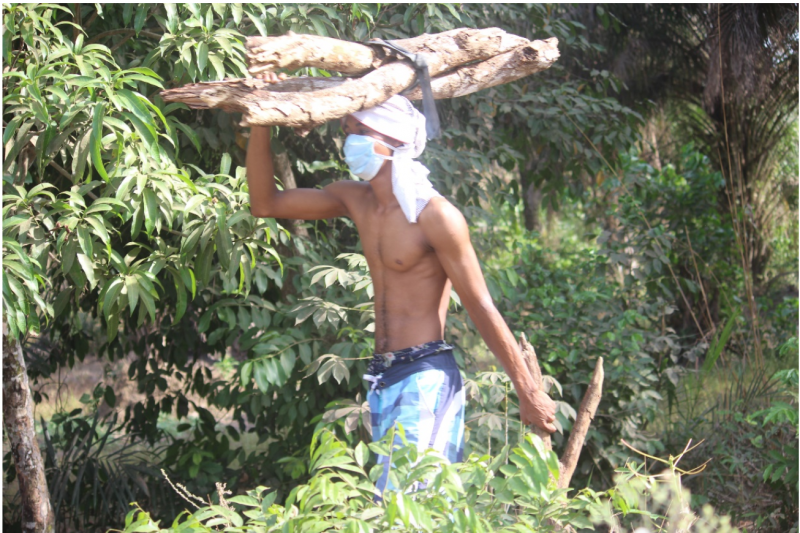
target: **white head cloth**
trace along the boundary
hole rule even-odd
[[[393,192],[409,222],[416,223],[419,215],[432,197],[441,196],[433,187],[428,178],[429,170],[422,164],[413,160],[421,154],[426,144],[426,128],[425,117],[403,96],[395,95],[386,102],[376,107],[352,113],[352,116],[365,125],[386,136],[404,143],[393,150],[392,181]]]

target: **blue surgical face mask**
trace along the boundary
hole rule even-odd
[[[343,149],[345,161],[351,172],[360,178],[369,181],[375,177],[383,164],[385,160],[393,158],[375,153],[374,146],[376,142],[392,149],[392,147],[381,141],[367,136],[351,134],[347,136]]]

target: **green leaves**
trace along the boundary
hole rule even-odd
[[[273,358],[254,361],[252,364],[254,379],[260,391],[267,392],[270,388],[270,384],[278,387],[283,386],[288,379],[289,372],[286,371],[286,367],[281,360],[277,360]]]
[[[121,278],[107,279],[107,281],[103,291],[105,295],[103,299],[103,310],[106,320],[108,320],[113,308],[117,302],[117,299],[125,285],[125,281]]]
[[[201,75],[205,72],[208,61],[208,55],[209,53],[208,46],[204,41],[198,44],[197,52],[198,68]]]
[[[148,4],[140,4],[136,10],[136,14],[134,20],[134,28],[137,33],[143,29],[150,7]]]
[[[149,188],[145,188],[143,192],[144,206],[144,219],[146,231],[148,234],[152,234],[160,217],[157,198],[153,190]]]
[[[3,300],[4,316],[8,323],[9,333],[13,339],[26,335],[29,330],[38,331],[40,326],[37,314],[37,309],[46,316],[54,316],[54,308],[40,297],[40,291],[45,285],[41,265],[29,256],[18,242],[4,234],[3,239]]]
[[[276,492],[261,486],[225,501],[226,507],[211,505],[200,509],[191,516],[180,516],[166,532],[187,530],[210,532],[212,527],[223,525],[268,531],[327,531],[364,532],[388,530],[438,532],[546,531],[569,524],[586,529],[617,522],[626,515],[650,517],[669,528],[685,519],[687,513],[668,513],[670,502],[686,493],[676,478],[647,476],[636,464],[622,469],[613,487],[603,492],[586,490],[571,498],[548,479],[549,473],[558,470],[553,452],[544,453],[539,439],[529,435],[508,454],[520,464],[506,464],[497,474],[491,466],[503,462],[505,449],[496,457],[474,454],[458,464],[452,464],[431,449],[423,453],[405,443],[403,427],[396,426],[382,439],[367,446],[362,441],[353,447],[340,440],[331,428],[321,428],[314,433],[308,453],[301,458],[284,457],[277,463],[287,465],[302,461],[308,468],[310,479],[294,487],[282,503],[276,503]],[[365,469],[370,460],[370,449],[382,455],[392,455],[390,477],[398,482],[398,490],[383,490],[371,481],[384,469],[382,464],[373,467],[369,476]],[[131,511],[126,520],[126,532],[151,523],[142,511]],[[713,531],[721,522],[708,510],[702,519]],[[203,464],[207,456],[195,450],[190,456],[196,465]],[[506,512],[506,504],[514,506],[514,514]]]
[[[89,140],[89,144],[91,148],[91,156],[94,167],[103,179],[107,182],[109,178],[104,166],[101,154],[102,148],[101,144],[103,119],[105,111],[105,105],[99,102],[94,106],[91,135]]]
[[[318,361],[319,368],[317,372],[317,377],[320,384],[324,383],[332,376],[339,384],[344,380],[349,381],[350,377],[350,373],[349,369],[341,357],[334,354],[326,354],[321,356]]]
[[[702,367],[703,373],[708,373],[714,366],[722,351],[727,344],[732,334],[740,313],[738,309],[728,318],[718,336],[715,337],[709,349]]]

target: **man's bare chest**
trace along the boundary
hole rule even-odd
[[[406,272],[436,259],[434,251],[427,242],[424,233],[418,224],[409,224],[399,208],[390,211],[381,213],[375,212],[367,213],[357,221],[357,226],[361,240],[363,251],[374,277],[378,270],[388,270],[396,272]]]

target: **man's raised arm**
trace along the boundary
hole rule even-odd
[[[250,198],[250,210],[255,217],[262,217],[311,220],[348,216],[348,208],[342,200],[343,194],[350,184],[346,182],[337,182],[329,185],[323,189],[294,189],[281,191],[276,187],[270,140],[270,131],[268,127],[252,126],[246,160],[247,176]]]
[[[425,234],[466,310],[489,348],[501,363],[514,385],[520,401],[520,418],[525,425],[533,424],[550,432],[554,432],[555,404],[542,390],[536,390],[533,381],[516,340],[492,301],[470,239],[466,222],[462,214],[444,198],[433,198],[420,216],[420,223]]]

